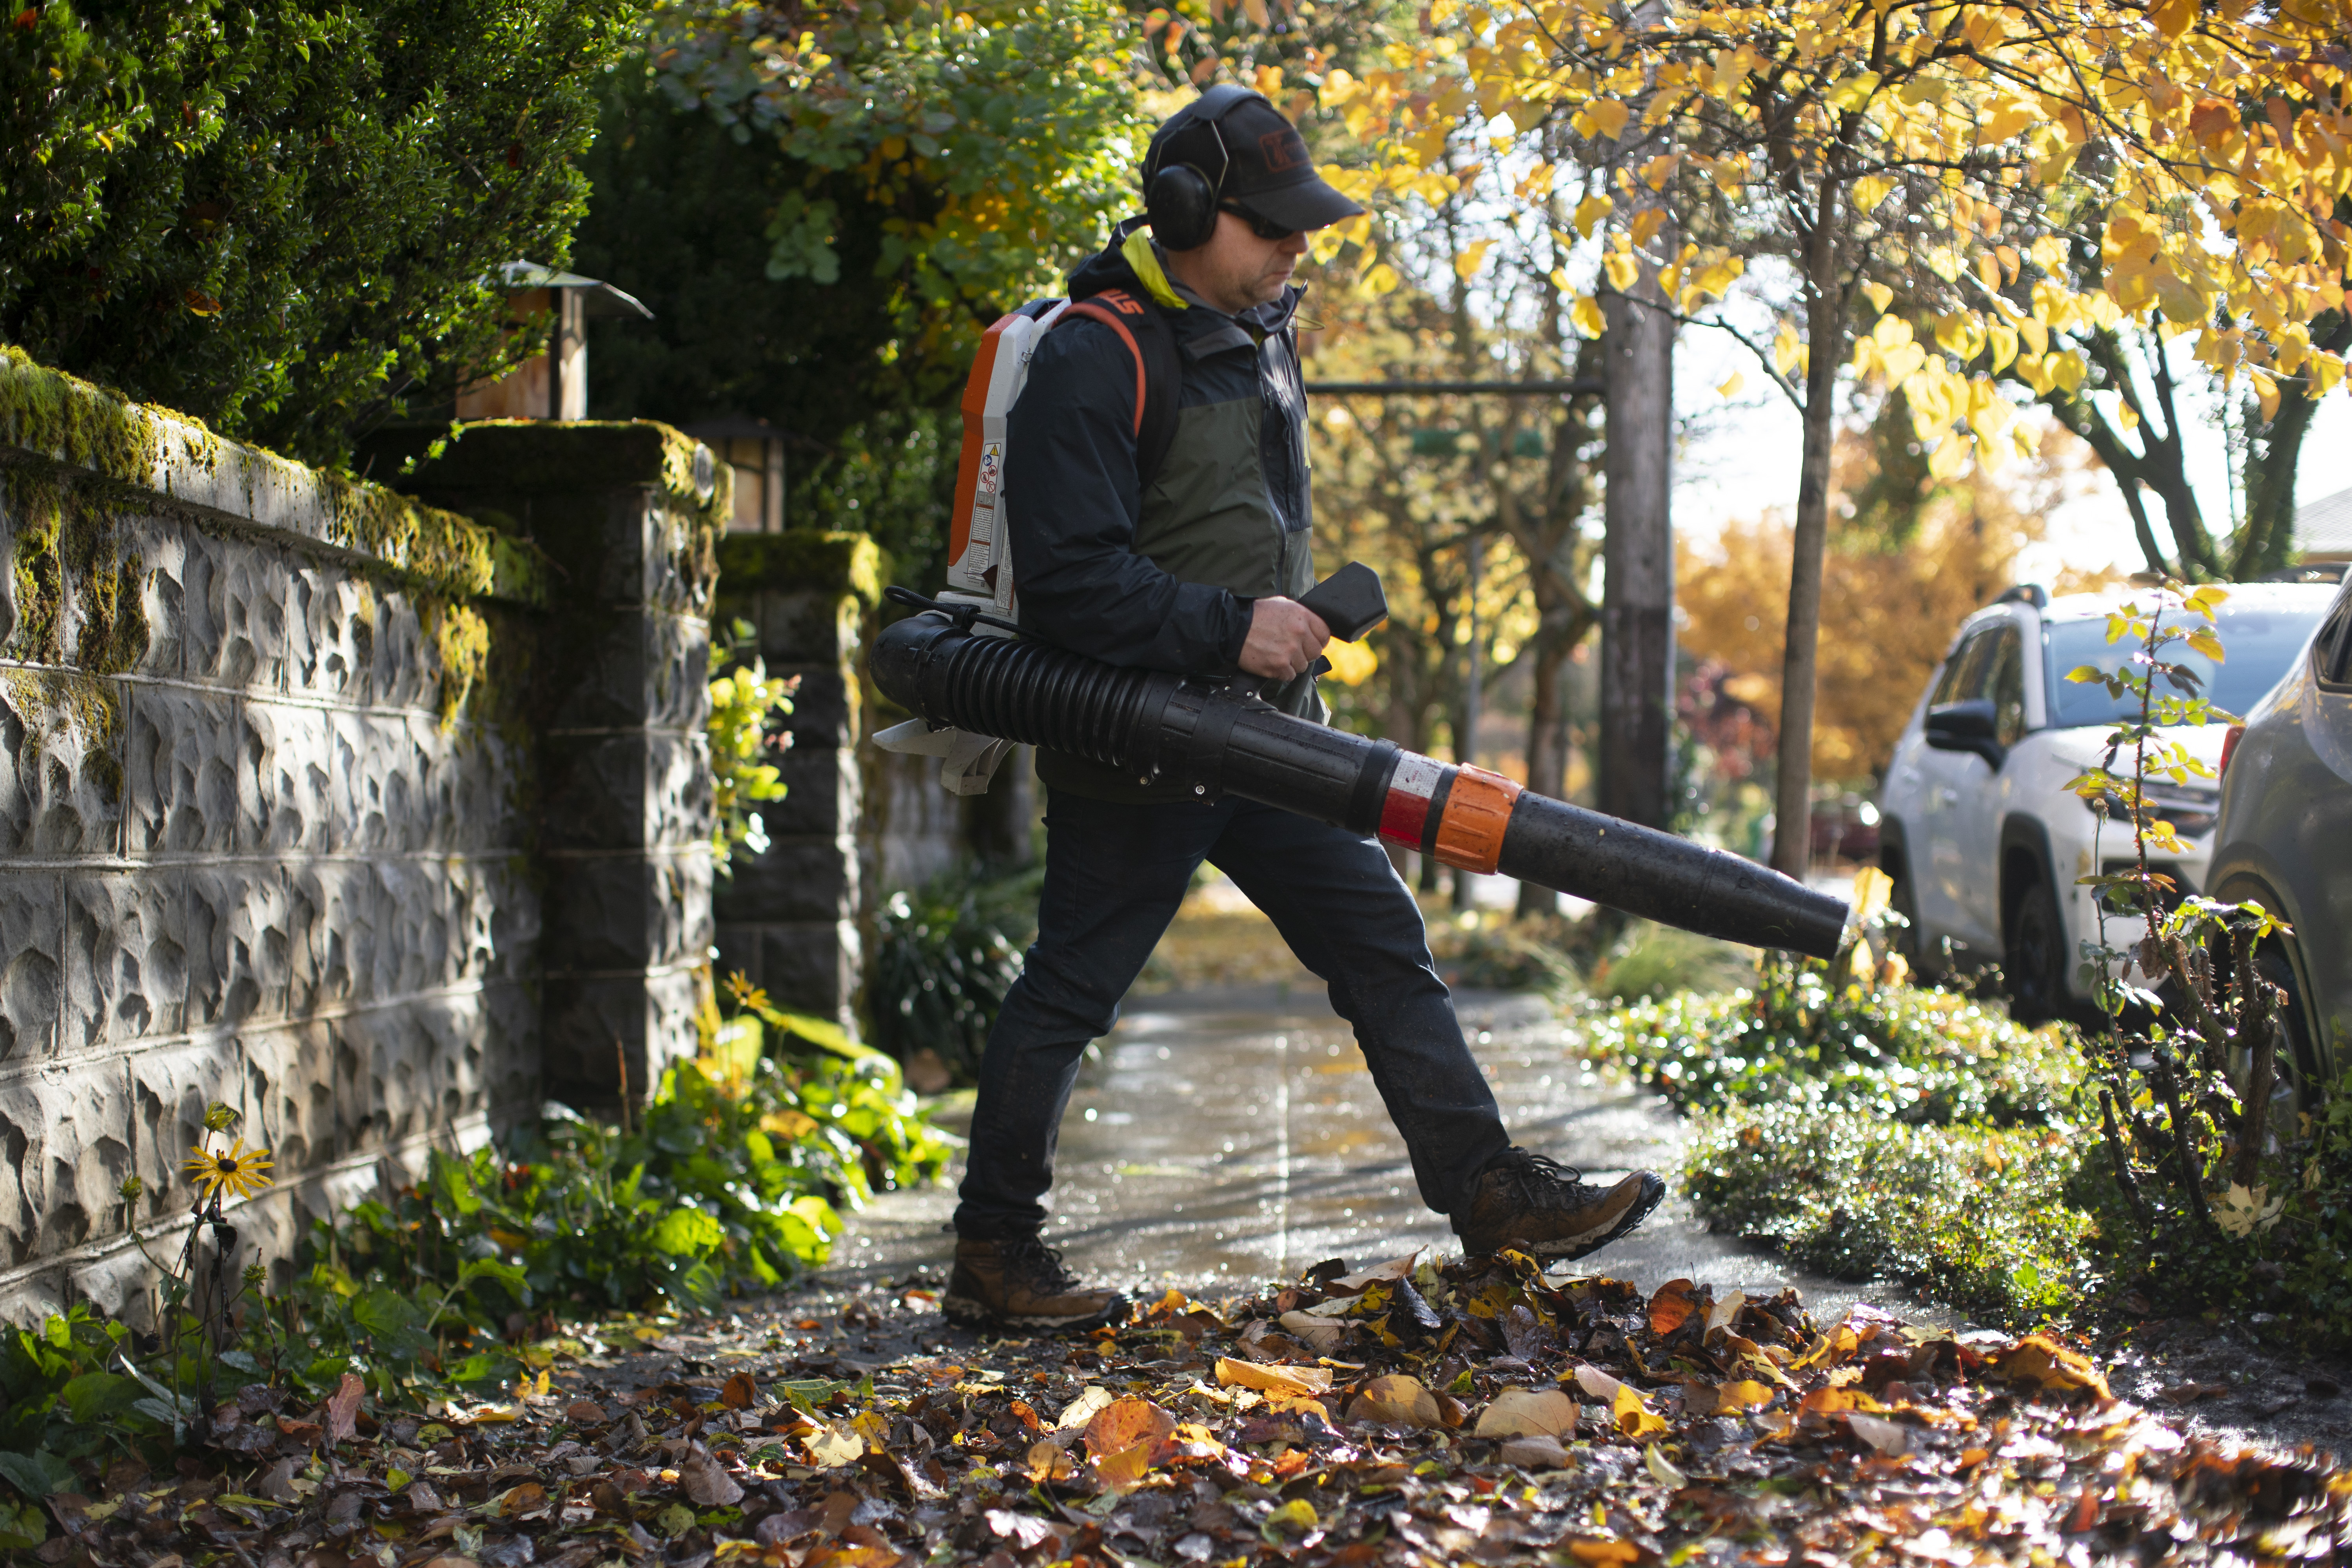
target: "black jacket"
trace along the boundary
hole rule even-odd
[[[1108,326],[1073,317],[1042,339],[1009,424],[1005,483],[1014,571],[1024,621],[1062,646],[1110,663],[1213,678],[1235,674],[1254,596],[1171,574],[1135,548],[1145,501],[1138,473],[1135,359]],[[1191,298],[1184,309],[1164,309],[1184,362],[1180,411],[1258,396],[1257,463],[1267,508],[1301,568],[1307,564],[1311,520],[1305,434],[1305,398],[1294,319],[1301,290],[1293,287],[1281,300],[1234,319]],[[1074,300],[1118,287],[1141,298],[1169,298],[1165,279],[1153,289],[1115,243],[1080,266],[1069,281]],[[1159,478],[1164,483],[1173,465],[1202,460],[1180,437]],[[1297,591],[1283,572],[1264,591]],[[1301,679],[1306,707],[1317,708],[1310,680]]]

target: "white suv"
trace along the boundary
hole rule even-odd
[[[2130,590],[2050,598],[2037,586],[2012,588],[1966,621],[1897,743],[1880,795],[1882,865],[1895,879],[1895,907],[1912,921],[1906,951],[1927,978],[2000,962],[2015,1017],[2032,1024],[2087,1008],[2078,943],[2098,931],[2090,889],[2078,879],[2127,866],[2134,851],[2127,824],[2104,819],[2065,786],[2085,768],[2098,764],[2123,706],[2099,686],[2066,682],[2065,673],[2087,663],[2114,670],[2135,652],[2131,642],[2106,643],[2107,613],[2134,597]],[[2218,708],[2243,715],[2295,661],[2335,595],[2331,585],[2236,584],[2217,614],[2226,660],[2218,666],[2177,646],[2167,656],[2197,668]],[[2184,893],[2203,890],[2219,795],[2215,781],[2195,778],[2184,786],[2160,780],[2147,792],[2190,848],[2158,864]],[[2226,728],[2219,724],[2166,731],[2218,771]]]

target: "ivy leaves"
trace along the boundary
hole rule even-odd
[[[662,88],[674,103],[773,140],[778,154],[805,169],[804,189],[786,195],[768,216],[769,278],[832,285],[842,278],[838,237],[844,224],[877,222],[882,235],[874,275],[898,279],[898,325],[922,357],[955,361],[995,312],[1051,287],[1056,272],[1097,245],[1108,220],[1126,204],[1139,123],[1125,64],[1126,20],[1117,9],[1094,0],[1046,6],[1007,0],[957,5],[929,0],[902,7],[814,8],[795,28],[775,27],[764,7],[725,0],[657,8],[648,48]]]
[[[419,394],[446,395],[461,379],[510,363],[538,345],[509,331],[504,293],[487,281],[504,261],[561,261],[585,189],[571,162],[587,148],[603,69],[628,42],[626,0],[503,0],[455,12],[413,0],[371,5],[176,0],[167,5],[79,10],[50,4],[0,31],[0,114],[12,127],[0,153],[0,198],[12,236],[36,237],[0,259],[0,334],[41,360],[312,462],[341,462],[355,437]]]

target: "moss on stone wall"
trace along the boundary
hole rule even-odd
[[[488,670],[492,641],[488,626],[479,613],[463,604],[427,599],[421,605],[439,666],[438,711],[444,732],[452,729],[478,687],[485,681]]]
[[[464,517],[421,505],[380,486],[308,468],[267,451],[220,440],[191,416],[137,404],[78,378],[38,365],[17,348],[0,343],[0,447],[15,447],[64,467],[160,497],[171,496],[173,469],[243,479],[248,516],[260,491],[274,488],[298,507],[301,489],[311,488],[319,498],[322,543],[362,555],[434,592],[455,598],[497,594],[530,603],[544,603],[545,585],[539,558],[528,547],[509,540],[502,553],[495,532]]]
[[[376,486],[322,473],[334,543],[373,557],[429,585],[434,592],[459,596],[487,595],[498,584],[491,531],[456,513],[424,507]]]
[[[485,519],[494,512],[521,513],[529,500],[644,485],[659,491],[668,533],[664,547],[689,596],[706,608],[718,567],[717,548],[732,511],[732,470],[700,443],[660,421],[486,420],[468,423],[444,443],[436,431],[408,427],[383,432],[366,445],[380,471],[403,473],[405,489]],[[566,563],[577,579],[583,563],[567,558]]]
[[[5,644],[5,652],[32,662],[77,665],[96,674],[110,674],[131,668],[142,658],[152,639],[142,595],[148,571],[142,559],[125,543],[119,521],[121,487],[99,479],[20,465],[0,469],[0,502],[16,529],[10,560],[18,619]],[[74,647],[65,647],[68,623],[74,623]]]
[[[146,565],[125,543],[124,516],[188,504],[170,492],[175,470],[220,478],[226,464],[242,479],[248,513],[259,490],[272,487],[298,507],[305,487],[319,498],[320,543],[356,554],[362,574],[391,578],[435,605],[492,596],[541,606],[549,600],[544,556],[530,545],[456,513],[428,507],[379,486],[303,468],[268,452],[222,441],[191,416],[145,406],[72,376],[38,365],[20,350],[0,343],[0,456],[12,447],[31,458],[0,464],[0,503],[12,516],[16,531],[10,561],[18,618],[0,651],[33,663],[74,665],[100,675],[133,668],[151,644],[143,602]],[[479,615],[462,607],[440,616],[433,642],[440,663],[444,721],[450,722],[486,673],[488,633]],[[666,449],[658,464],[666,484],[678,465]],[[287,529],[268,529],[266,538],[312,538]]]
[[[769,534],[728,534],[719,542],[717,555],[720,582],[730,595],[764,589],[819,589],[855,595],[867,608],[878,605],[887,569],[883,552],[867,535],[853,532],[830,532],[809,530]]]
[[[0,343],[0,443],[39,452],[63,463],[124,482],[146,486],[153,484],[163,431],[145,408],[115,393],[36,363],[19,349]],[[201,425],[188,416],[174,416],[192,425]]]
[[[34,764],[61,740],[77,743],[82,770],[110,800],[120,800],[123,783],[121,754],[125,730],[123,699],[119,684],[113,680],[66,671],[12,668],[0,671],[0,689],[23,727],[22,760]]]
[[[63,524],[62,485],[53,473],[29,472],[20,468],[0,471],[0,499],[16,528],[10,562],[17,620],[1,651],[36,662],[62,662],[61,635],[65,614],[65,587],[57,544]]]

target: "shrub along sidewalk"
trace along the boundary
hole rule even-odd
[[[2084,1129],[2076,1106],[2088,1065],[2074,1035],[2058,1026],[2028,1031],[1973,997],[1905,984],[1898,963],[1872,964],[1865,946],[1861,968],[1769,955],[1751,986],[1716,995],[1681,994],[1592,1016],[1585,1031],[1591,1056],[1623,1067],[1696,1121],[1683,1178],[1695,1205],[1714,1226],[1776,1241],[1801,1261],[1842,1278],[1887,1278],[1999,1322],[2024,1323],[2073,1314],[2104,1285],[2107,1269],[2087,1248],[2095,1221],[2070,1199],[2080,1179]]]
[[[1587,1015],[1585,1045],[1593,1060],[1617,1063],[1696,1120],[1682,1181],[1710,1224],[1778,1243],[1801,1261],[1844,1279],[1885,1278],[2009,1327],[2057,1322],[2089,1330],[2164,1316],[2228,1316],[2275,1341],[2333,1352],[2352,1344],[2352,1093],[2340,1086],[2314,1110],[2274,1109],[2258,1151],[2271,1187],[2242,1184],[2237,1092],[2219,1068],[2193,1075],[2198,1101],[2180,1105],[2181,1138],[2163,1149],[2186,1148],[2192,1175],[2186,1184],[2105,1121],[2116,1098],[2168,1129],[2168,1112],[2146,1056],[2058,1025],[2025,1030],[1975,996],[1908,984],[1899,960],[1872,963],[1868,946],[1833,963],[1767,957],[1753,985],[1716,995],[1684,994]],[[2222,941],[2221,918],[2189,901],[2175,923],[2208,921]],[[2116,1178],[2119,1162],[2137,1173],[2128,1187]]]

